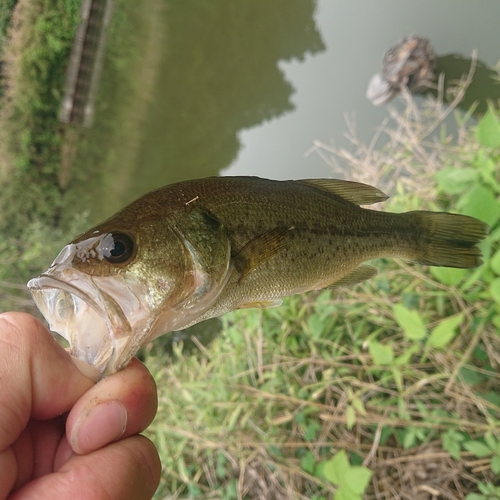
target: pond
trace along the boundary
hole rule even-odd
[[[500,5],[496,0],[483,0],[480,8],[468,0],[441,0],[437,2],[378,0],[354,0],[342,2],[329,0],[276,0],[263,2],[224,0],[213,2],[169,0],[147,0],[136,7],[155,14],[148,19],[136,22],[138,33],[129,32],[130,41],[147,34],[143,56],[147,70],[136,76],[148,97],[136,105],[136,118],[106,116],[106,120],[114,120],[118,137],[133,120],[133,141],[125,134],[120,147],[131,149],[122,162],[119,151],[101,167],[106,170],[106,195],[89,193],[100,200],[92,205],[92,218],[98,221],[145,192],[171,182],[210,175],[254,175],[278,179],[331,176],[331,169],[317,154],[307,154],[316,139],[348,149],[346,117],[350,118],[362,140],[369,141],[388,112],[386,107],[375,107],[364,97],[370,77],[380,70],[382,58],[387,49],[405,36],[415,34],[429,38],[440,60],[448,63],[447,70],[460,61],[460,71],[467,71],[472,51],[477,50],[480,66],[492,68],[500,59],[498,24]],[[116,88],[103,80],[101,87],[104,94]],[[98,110],[94,126],[97,131],[104,114]],[[115,18],[123,16],[117,3]],[[114,98],[120,98],[120,85]]]

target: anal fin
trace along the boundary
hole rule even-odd
[[[378,271],[375,267],[368,265],[361,265],[353,270],[345,276],[339,280],[323,288],[334,288],[353,285],[371,278],[376,275]]]

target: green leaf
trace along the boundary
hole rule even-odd
[[[497,221],[500,215],[500,204],[497,200],[495,195],[491,189],[480,184],[476,184],[457,201],[457,208],[462,213],[478,219],[485,222],[491,226]]]
[[[460,460],[460,445],[459,443],[455,441],[450,439],[445,439],[443,436],[443,445],[444,449],[450,453],[451,457],[455,459],[456,460]]]
[[[490,432],[487,432],[484,436],[485,444],[489,447],[492,452],[495,452],[498,445],[499,447],[498,449],[500,453],[500,442],[498,442]]]
[[[478,385],[484,382],[486,377],[481,373],[475,369],[467,367],[468,366],[463,366],[459,371],[460,376],[463,378],[464,382],[471,386]]]
[[[403,448],[406,450],[412,447],[416,444],[416,436],[415,431],[412,427],[405,429],[403,443]]]
[[[334,485],[340,485],[344,480],[345,475],[350,466],[345,450],[341,450],[335,454],[333,458],[325,462],[322,470],[324,477]]]
[[[322,428],[320,424],[315,420],[309,420],[304,430],[304,439],[309,442],[310,442],[316,439],[318,432]]]
[[[479,173],[475,168],[469,167],[464,168],[448,167],[437,172],[435,176],[437,184],[442,191],[448,194],[461,194],[479,179]]]
[[[351,402],[353,407],[356,411],[362,415],[366,416],[367,414],[365,407],[361,399],[357,397],[354,397]],[[352,459],[352,454],[351,456],[351,461]]]
[[[394,364],[398,366],[403,366],[409,364],[412,357],[414,355],[419,351],[421,347],[418,345],[413,345],[408,348],[401,355],[396,358]]]
[[[372,476],[372,471],[365,467],[361,466],[353,466],[348,469],[345,474],[345,484],[356,493],[360,494],[364,492]]]
[[[182,457],[180,457],[177,462],[177,468],[179,475],[181,479],[184,483],[189,483],[190,481],[189,475],[184,461]]]
[[[310,474],[314,474],[315,466],[315,458],[313,454],[309,449],[304,455],[301,460],[301,466],[304,471]]]
[[[490,265],[491,269],[496,273],[494,274],[500,275],[500,250],[494,254],[490,261]]]
[[[412,340],[421,340],[426,336],[427,330],[421,317],[417,311],[407,309],[406,307],[401,304],[395,304],[393,307],[393,311],[397,322],[403,329],[406,336]]]
[[[488,237],[488,239],[494,242],[500,241],[500,227],[497,227],[491,231]]]
[[[394,357],[394,353],[392,347],[389,345],[384,345],[380,343],[375,340],[369,341],[369,352],[372,357],[374,364],[379,365],[388,365],[392,364]]]
[[[498,455],[497,455],[493,457],[491,461],[491,467],[492,471],[496,474],[500,474],[500,456]]]
[[[337,490],[334,495],[334,500],[362,500],[362,496],[355,492],[350,488],[346,485],[341,485]]]
[[[395,366],[393,366],[391,371],[398,389],[401,393],[403,390],[403,379],[400,368]]]
[[[480,150],[474,160],[473,163],[476,170],[480,175],[480,179],[482,180],[485,185],[489,186],[496,192],[498,192],[500,187],[497,181],[497,171],[496,162],[485,150]]]
[[[478,281],[481,277],[485,269],[483,268],[486,266],[480,266],[471,273],[469,274],[467,279],[461,284],[460,289],[463,291],[467,291],[471,288],[470,287],[477,283]],[[484,246],[483,249],[483,255],[485,259],[487,259],[487,255],[486,257],[484,250]]]
[[[348,405],[346,409],[346,424],[348,429],[350,430],[355,425],[356,421],[356,413],[354,408],[350,405]]]
[[[230,415],[226,425],[225,426],[228,431],[232,430],[235,426],[242,411],[243,407],[243,405],[239,404],[236,408]]]
[[[224,454],[223,453],[219,453],[217,457],[216,474],[218,478],[222,478],[225,477],[226,473],[226,466],[227,460]]]
[[[463,444],[464,449],[474,454],[476,457],[481,458],[486,457],[492,455],[492,450],[482,442],[476,440],[472,440],[464,443]]]
[[[446,346],[454,337],[456,333],[455,331],[458,326],[462,323],[463,319],[463,314],[459,314],[458,316],[448,318],[440,322],[432,331],[429,338],[428,343],[431,347],[435,348],[440,349]]]
[[[308,320],[308,325],[311,332],[312,337],[315,339],[319,339],[321,336],[323,332],[324,328],[324,322],[319,315],[315,314],[312,314]]]
[[[463,435],[452,429],[450,429],[441,435],[443,447],[455,460],[460,460],[460,442],[464,439]]]
[[[476,130],[477,138],[482,145],[486,147],[496,148],[500,146],[500,121],[492,107],[490,107],[479,123]]]
[[[493,299],[498,303],[500,303],[500,277],[493,279],[490,285],[490,293]]]
[[[488,500],[497,500],[500,495],[500,488],[496,488],[494,484],[490,483],[491,482],[485,483],[480,481],[478,484],[478,488],[480,492],[486,495],[492,495],[493,497],[488,496]]]
[[[456,286],[463,278],[467,271],[468,270],[455,268],[437,267],[433,266],[430,269],[432,275],[440,282],[448,286]]]

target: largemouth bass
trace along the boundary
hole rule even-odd
[[[165,333],[184,328],[235,309],[279,306],[283,297],[308,291],[353,284],[374,276],[377,269],[362,263],[380,257],[397,257],[426,265],[471,268],[481,264],[481,254],[476,245],[487,235],[487,224],[467,216],[438,212],[416,211],[398,214],[382,212],[359,207],[388,199],[379,189],[360,183],[329,179],[276,181],[252,177],[214,177],[168,185],[141,197],[104,222],[89,230],[64,247],[48,270],[27,284],[51,329],[68,339],[72,354],[96,367],[104,376],[125,367],[143,344]]]

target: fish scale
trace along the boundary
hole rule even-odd
[[[158,336],[240,308],[278,306],[283,297],[307,291],[353,284],[372,277],[377,269],[362,263],[380,257],[398,257],[429,265],[469,268],[481,264],[481,253],[477,245],[488,233],[487,225],[471,217],[440,212],[415,211],[399,214],[371,210],[360,206],[383,201],[388,197],[376,188],[361,183],[328,179],[309,179],[293,181],[276,181],[254,177],[214,177],[173,184],[144,195],[107,220],[85,232],[64,248],[48,270],[28,284],[38,305],[52,329],[68,339],[72,352],[96,367],[104,376],[123,368],[142,345]]]

